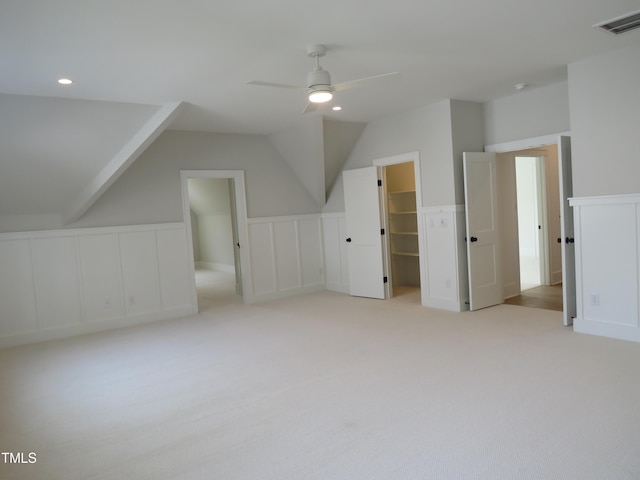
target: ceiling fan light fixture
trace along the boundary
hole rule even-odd
[[[324,103],[329,101],[334,97],[330,89],[324,88],[320,88],[318,89],[313,89],[309,91],[308,98],[310,102],[315,103]]]

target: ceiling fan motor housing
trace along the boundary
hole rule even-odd
[[[320,86],[327,87],[327,89],[331,89],[331,80],[329,72],[320,68],[319,69],[315,69],[308,74],[307,79],[307,84],[308,88],[312,88]]]

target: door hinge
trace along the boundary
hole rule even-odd
[[[382,185],[382,180],[378,179],[377,182],[377,186],[381,187]]]
[[[385,230],[383,227],[381,230],[381,235],[385,235]]]
[[[388,278],[389,277],[385,276],[383,278],[383,283],[388,283]]]

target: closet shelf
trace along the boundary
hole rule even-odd
[[[418,257],[419,255],[418,253],[404,252],[392,252],[392,255],[401,256],[414,257]]]
[[[391,195],[397,195],[410,194],[414,194],[416,193],[415,190],[405,190],[403,191],[395,191],[387,192]]]
[[[390,215],[402,215],[413,214],[413,215],[417,214],[417,211],[404,211],[400,212],[389,212]]]
[[[418,232],[397,232],[395,231],[390,233],[393,235],[401,235],[410,236],[414,236],[418,235]]]

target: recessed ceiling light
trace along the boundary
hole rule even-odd
[[[74,82],[71,79],[67,78],[60,78],[59,80],[58,78],[58,83],[62,85],[70,85]]]
[[[528,85],[524,83],[519,83],[514,86],[517,91],[519,91],[523,90],[528,87]]]
[[[337,111],[343,110],[342,109],[342,107],[340,106],[334,106],[333,105],[332,110]]]

